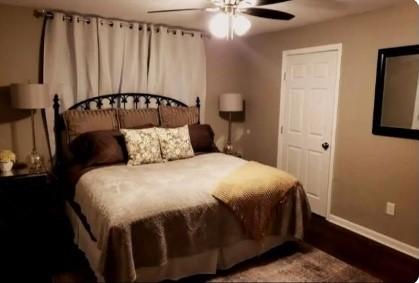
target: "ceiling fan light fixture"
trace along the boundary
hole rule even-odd
[[[232,21],[230,21],[228,14],[221,12],[217,14],[210,20],[209,27],[211,34],[218,38],[227,38],[232,39],[229,37],[230,25],[232,25],[232,29],[236,35],[241,36],[248,32],[251,26],[251,22],[244,16],[239,14],[232,17]]]
[[[210,20],[209,27],[211,34],[218,38],[223,38],[227,37],[229,30],[229,22],[228,15],[224,13],[220,12],[222,13],[218,13]]]
[[[236,35],[241,36],[248,32],[251,26],[251,23],[245,16],[241,15],[236,15],[233,21],[233,25],[234,31]]]

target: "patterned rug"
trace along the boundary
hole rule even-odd
[[[216,276],[195,276],[180,281],[185,282],[285,282],[383,282],[378,279],[319,250],[304,243],[288,243],[267,253],[257,258],[246,261],[226,271],[220,271]]]

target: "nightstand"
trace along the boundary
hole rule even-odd
[[[47,172],[32,173],[25,169],[11,171],[11,174],[0,174],[0,263],[3,270],[16,281],[21,281],[22,277],[29,276],[33,279],[48,279],[48,268],[54,260],[54,255],[57,233],[56,227],[59,222],[61,209],[54,176]],[[5,273],[0,274],[0,281],[4,279]],[[16,270],[21,270],[16,275]]]

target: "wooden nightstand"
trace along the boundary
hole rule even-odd
[[[61,218],[61,206],[54,176],[47,172],[35,173],[31,173],[26,169],[15,170],[9,175],[0,174],[0,265],[7,275],[12,277],[15,281],[19,281],[26,276],[33,279],[48,279],[48,270],[54,260],[54,251],[56,248],[58,233],[56,228]],[[0,282],[6,276],[2,271],[0,277]],[[16,275],[15,270],[21,270]]]

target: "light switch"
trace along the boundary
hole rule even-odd
[[[393,216],[395,215],[395,204],[390,202],[387,202],[386,207],[386,214]]]

